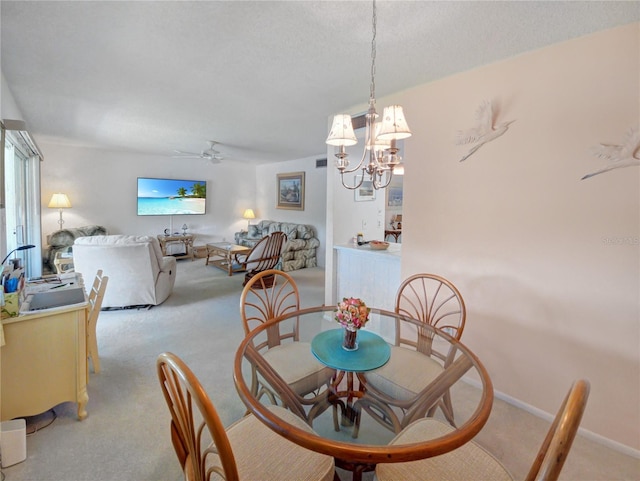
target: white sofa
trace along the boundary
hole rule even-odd
[[[76,272],[82,273],[85,283],[91,283],[98,270],[102,269],[104,275],[109,276],[109,284],[102,303],[102,308],[116,308],[146,305],[158,305],[165,301],[172,292],[176,275],[176,258],[163,255],[157,238],[149,236],[105,235],[102,236],[81,237],[75,240],[73,247],[73,259]]]

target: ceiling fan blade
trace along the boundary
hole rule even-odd
[[[193,156],[198,157],[202,155],[202,153],[190,152],[182,151],[178,150],[174,150],[175,153],[177,154]]]
[[[215,141],[208,141],[209,147],[208,149],[203,151],[200,153],[180,151],[181,150],[173,150],[177,155],[172,155],[172,157],[177,158],[198,158],[206,160],[213,164],[217,164],[221,162],[225,157],[218,151],[213,148],[219,143]]]

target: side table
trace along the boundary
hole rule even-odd
[[[67,272],[71,272],[74,268],[73,263],[73,257],[71,253],[56,252],[54,260],[54,265],[56,269],[57,274],[62,274]]]
[[[195,235],[189,234],[176,234],[172,235],[158,235],[157,237],[164,256],[167,256],[167,244],[174,243],[178,242],[183,244],[185,249],[185,254],[181,255],[176,255],[172,256],[178,259],[189,258],[193,261],[195,258],[193,246]]]

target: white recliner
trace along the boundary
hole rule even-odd
[[[102,236],[81,237],[75,240],[73,247],[73,259],[76,272],[81,273],[85,280],[93,278],[98,270],[102,270],[104,275],[109,277],[109,284],[102,303],[102,308],[115,308],[144,305],[158,305],[165,301],[172,292],[176,275],[176,258],[163,255],[158,241],[155,237],[147,236],[115,235],[105,235]]]

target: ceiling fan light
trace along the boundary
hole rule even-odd
[[[382,125],[377,137],[379,140],[398,140],[410,137],[412,134],[407,123],[404,115],[402,106],[395,105],[384,108],[382,119]]]
[[[332,127],[326,140],[326,144],[334,146],[352,146],[357,144],[357,139],[354,132],[350,114],[339,114],[334,116]]]

